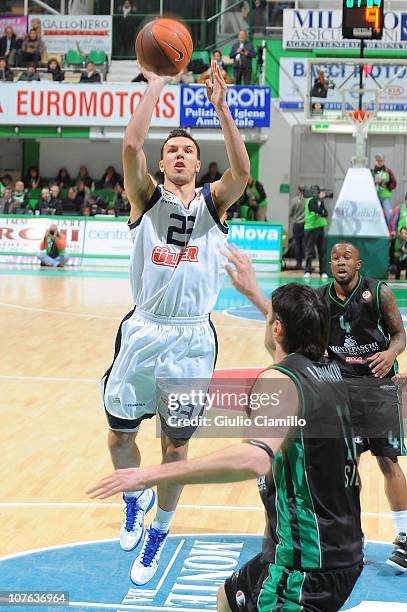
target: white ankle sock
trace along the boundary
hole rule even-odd
[[[396,537],[399,533],[404,532],[407,536],[407,510],[403,510],[405,511],[392,512],[392,517],[395,525]]]
[[[169,529],[171,521],[176,511],[165,511],[158,507],[157,508],[157,512],[151,526],[156,529],[167,532]]]

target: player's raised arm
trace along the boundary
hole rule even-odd
[[[152,178],[148,173],[145,155],[143,149],[144,142],[150,127],[153,111],[163,89],[171,77],[161,77],[147,71],[143,70],[144,75],[149,82],[137,108],[133,114],[125,130],[122,153],[123,157],[124,179],[125,189],[131,204],[130,222],[134,222],[143,212],[146,204],[154,191],[155,184]]]
[[[226,170],[221,179],[212,184],[214,203],[220,217],[224,215],[229,207],[241,196],[246,186],[250,171],[250,161],[245,146],[238,129],[233,119],[229,108],[226,99],[227,86],[225,82],[220,69],[216,61],[212,61],[211,66],[213,78],[213,83],[209,78],[206,82],[208,98],[213,105],[219,119],[224,137],[230,168]]]

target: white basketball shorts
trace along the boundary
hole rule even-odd
[[[135,307],[121,322],[116,338],[114,359],[112,364],[103,377],[101,383],[102,398],[110,429],[125,432],[132,432],[137,430],[142,420],[158,414],[160,418],[162,431],[171,439],[189,439],[197,428],[188,425],[184,427],[180,418],[174,426],[174,391],[184,392],[191,385],[206,393],[215,366],[217,354],[217,341],[215,329],[208,316],[181,318],[168,318],[151,314]],[[204,405],[198,403],[182,407],[181,413],[188,421],[203,413]],[[169,396],[173,404],[169,407]]]

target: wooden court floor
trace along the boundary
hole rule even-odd
[[[0,555],[67,543],[117,537],[122,515],[120,496],[108,502],[90,501],[84,493],[89,486],[112,469],[106,445],[107,427],[99,401],[98,380],[112,360],[114,338],[121,318],[132,308],[129,281],[125,275],[74,275],[60,271],[50,274],[5,273],[0,269],[0,312],[1,316],[0,393]],[[224,485],[197,485],[185,488],[173,522],[172,533],[262,533],[264,525],[262,508],[254,482]],[[220,347],[218,368],[268,366],[270,360],[263,346],[264,326],[262,322],[232,318],[216,311],[212,317],[217,329]],[[393,539],[393,527],[383,489],[383,479],[373,458],[365,454],[361,461],[363,525],[368,539],[388,541]],[[144,464],[160,462],[160,447],[152,419],[143,425],[139,438]],[[196,456],[226,445],[231,441],[197,439],[191,442],[190,456]],[[401,358],[402,371],[407,371],[407,354]],[[403,469],[407,471],[407,457],[402,460]]]

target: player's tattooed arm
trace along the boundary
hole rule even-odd
[[[383,322],[391,337],[390,345],[386,351],[379,352],[368,358],[372,372],[377,377],[381,378],[385,376],[393,366],[396,359],[405,349],[406,345],[406,335],[401,315],[396,303],[394,295],[390,288],[386,285],[382,283],[380,290],[379,301]]]

